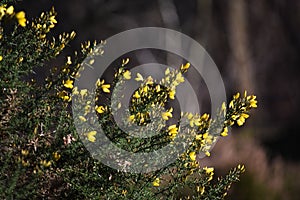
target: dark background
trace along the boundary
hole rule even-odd
[[[103,40],[115,34],[129,29],[147,26],[155,26],[173,29],[181,32],[191,37],[203,45],[219,68],[225,84],[228,97],[237,92],[246,90],[258,96],[258,109],[252,112],[250,118],[242,128],[232,128],[232,136],[219,142],[213,152],[212,161],[203,161],[226,170],[234,163],[244,162],[249,164],[249,173],[244,180],[248,186],[244,192],[234,190],[235,198],[246,199],[255,199],[255,195],[263,198],[260,199],[297,199],[296,194],[299,185],[293,179],[300,176],[298,171],[299,167],[300,154],[298,149],[300,136],[298,132],[300,95],[299,91],[300,37],[300,1],[264,0],[159,0],[84,0],[25,0],[16,6],[25,10],[28,19],[36,16],[54,6],[58,14],[57,18],[58,24],[54,30],[54,34],[76,30],[77,36],[63,55],[68,55],[73,51],[79,49],[81,43],[87,40]],[[249,191],[249,185],[253,186],[253,197],[246,195]],[[48,73],[46,69],[39,72],[42,76]],[[276,179],[275,183],[269,181],[268,179]],[[230,150],[238,152],[230,155]],[[223,166],[224,162],[230,164]],[[223,161],[226,156],[227,162]],[[274,193],[274,197],[269,192]]]

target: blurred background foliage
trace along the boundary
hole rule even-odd
[[[238,199],[298,199],[298,195],[300,172],[298,145],[300,137],[298,133],[299,108],[300,96],[298,87],[300,82],[299,75],[300,53],[300,1],[262,0],[232,0],[228,1],[214,0],[190,0],[186,1],[178,0],[130,0],[126,1],[118,0],[60,0],[26,0],[16,5],[17,8],[24,9],[29,19],[54,6],[58,14],[57,18],[59,22],[53,33],[68,32],[72,30],[76,30],[77,36],[70,46],[56,62],[60,62],[67,54],[78,49],[83,41],[90,40],[103,40],[122,31],[143,26],[157,26],[173,29],[188,35],[203,45],[219,68],[225,84],[228,97],[232,97],[233,92],[246,90],[257,95],[260,107],[253,113],[254,117],[249,120],[243,128],[237,129],[233,128],[231,136],[219,141],[213,151],[211,158],[202,160],[203,166],[207,164],[216,166],[218,170],[227,169],[237,163],[245,163],[247,171],[240,184],[235,184],[231,197]],[[39,70],[37,74],[42,81],[47,72]]]

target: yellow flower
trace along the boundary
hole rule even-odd
[[[200,119],[197,117],[192,117],[190,120],[190,126],[193,127],[195,126],[193,125],[200,126]]]
[[[175,124],[168,127],[169,134],[171,137],[171,139],[175,138],[177,133],[178,133],[178,129]]]
[[[197,140],[201,140],[202,138],[202,134],[198,134],[200,135],[196,135],[195,139]]]
[[[29,152],[28,150],[23,150],[22,148],[21,153],[22,155],[26,156],[30,153]]]
[[[22,165],[25,167],[29,166],[30,162],[29,164],[29,161],[22,160]]]
[[[190,121],[193,117],[193,114],[192,113],[188,113],[187,116],[187,117]]]
[[[245,113],[243,113],[240,115],[246,119],[249,118],[249,115]]]
[[[68,80],[63,82],[65,87],[68,88],[72,89],[73,87],[73,80],[68,79]]]
[[[237,121],[237,123],[240,127],[241,126],[245,123],[245,118],[242,116],[241,115]]]
[[[99,85],[103,91],[103,92],[108,93],[110,93],[110,89],[109,91],[110,85],[108,84],[104,84],[104,80],[103,79],[98,86],[98,84],[97,82],[98,87]]]
[[[79,116],[79,118],[82,122],[86,122],[87,121],[85,117],[81,116]]]
[[[196,159],[196,153],[195,152],[191,152],[190,151],[189,156],[192,161],[195,161]]]
[[[87,89],[82,89],[80,92],[80,94],[82,97],[87,95]]]
[[[224,101],[222,104],[222,108],[220,108],[224,111],[226,111],[226,105]]]
[[[225,127],[222,132],[221,135],[222,136],[224,137],[228,135],[228,129],[229,128]]]
[[[242,165],[239,164],[237,168],[243,172],[245,171],[245,167],[246,166]]]
[[[134,121],[135,117],[135,115],[130,115],[128,119],[130,121]]]
[[[206,151],[205,154],[206,156],[210,157],[211,153],[210,155],[210,152]]]
[[[102,106],[96,106],[96,111],[100,114],[101,114],[105,112],[105,108]]]
[[[207,121],[209,118],[210,117],[209,114],[205,113],[201,116],[201,120],[203,120]]]
[[[156,92],[160,92],[161,90],[160,85],[156,85],[156,86],[155,90],[156,88]]]
[[[176,76],[176,80],[174,80],[178,83],[183,83],[185,81],[183,75],[182,77],[182,73],[178,73]]]
[[[110,93],[110,89],[109,91],[110,85],[109,84],[105,84],[101,86],[101,87],[103,91],[103,92],[108,93]]]
[[[234,120],[235,120],[240,116],[234,115],[233,115],[230,117]]]
[[[78,89],[78,87],[74,87],[72,91],[73,95],[78,95],[79,94]]]
[[[57,19],[56,21],[55,16],[52,16],[48,19],[50,19],[50,22],[56,24],[57,23]]]
[[[186,70],[190,67],[190,63],[186,63],[186,64],[181,66],[181,70]]]
[[[3,58],[0,54],[0,61],[4,60],[3,59]]]
[[[171,99],[175,99],[175,95],[176,91],[175,90],[171,90],[169,93],[169,98]]]
[[[140,95],[138,91],[137,90],[133,96],[134,97],[137,99],[140,98]]]
[[[205,189],[204,185],[203,187],[199,186],[197,186],[197,192],[198,192],[202,195],[204,193]]]
[[[85,115],[86,115],[90,112],[91,106],[90,105],[86,105],[84,109],[85,109]]]
[[[229,108],[233,108],[234,106],[234,104],[233,99],[229,104]]]
[[[148,89],[148,86],[147,85],[143,87],[143,92],[146,93],[147,93]]]
[[[137,73],[137,78],[134,79],[137,81],[143,81],[144,80],[141,74],[139,73]]]
[[[169,120],[167,119],[172,118],[172,114],[173,108],[171,108],[167,111],[162,113],[162,118],[165,120]]]
[[[257,108],[257,101],[255,99],[251,99],[253,100],[250,100],[250,106],[254,108]]]
[[[54,160],[57,161],[59,160],[61,156],[58,152],[54,152],[53,155]]]
[[[12,15],[14,12],[14,7],[13,6],[9,6],[11,7],[7,8],[6,12],[8,15]]]
[[[39,163],[45,167],[49,167],[51,165],[51,161],[48,161],[44,160]]]
[[[122,67],[129,63],[129,58],[125,58],[127,59],[123,59],[122,62]]]
[[[73,39],[74,39],[74,38],[76,35],[75,31],[72,31],[70,35],[70,38]]]
[[[205,170],[206,173],[209,174],[213,173],[214,169],[213,167],[204,167],[203,170]]]
[[[122,190],[121,194],[122,193],[125,197],[127,193],[127,190]]]
[[[149,85],[153,85],[154,82],[152,77],[150,76],[148,77],[147,78],[146,84]]]
[[[64,100],[65,101],[71,101],[71,97],[67,95],[69,94],[65,91],[62,91],[58,93],[58,96]]]
[[[126,70],[123,75],[124,78],[128,80],[131,79],[131,72],[127,70]]]
[[[96,139],[95,136],[97,132],[95,131],[91,131],[87,133],[87,139],[92,142],[95,142]]]
[[[170,73],[170,69],[168,67],[165,71],[165,75],[168,75]]]
[[[120,101],[117,106],[117,109],[120,109],[122,105]]]
[[[95,61],[94,59],[91,59],[89,62],[90,65],[93,65]]]
[[[73,64],[72,63],[71,58],[69,55],[67,58],[67,62],[65,62],[69,65]]]
[[[203,137],[204,139],[208,138],[208,132],[207,132],[203,134]]]
[[[157,178],[152,182],[154,183],[152,183],[154,187],[158,187],[160,184],[160,180],[161,179]]]
[[[233,96],[234,99],[238,99],[240,97],[240,93],[238,93]]]
[[[26,26],[26,23],[25,12],[21,11],[22,12],[18,12],[16,15],[16,19],[17,18],[19,24],[24,27]]]
[[[0,19],[2,19],[2,18],[5,14],[6,8],[2,6],[0,6]]]

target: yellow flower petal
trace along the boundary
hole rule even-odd
[[[124,66],[129,63],[129,58],[125,58],[127,59],[123,59],[122,62],[122,66]]]
[[[26,23],[25,12],[21,11],[22,12],[18,12],[16,15],[16,19],[17,18],[19,24],[24,27],[26,26]]]
[[[51,22],[55,24],[56,22],[57,24],[57,19],[56,21],[55,16],[51,16],[50,19]]]
[[[28,150],[23,150],[22,148],[21,153],[22,155],[26,156],[30,153],[29,152]]]
[[[52,154],[55,161],[58,161],[59,160],[61,156],[58,152],[55,152]]]
[[[97,132],[95,131],[91,131],[87,133],[87,139],[92,142],[95,142],[96,139],[95,136]]]
[[[175,99],[175,95],[176,91],[175,90],[171,90],[169,93],[169,98],[171,99]]]
[[[143,81],[144,80],[141,74],[139,73],[137,73],[137,78],[134,79],[137,81]]]
[[[67,81],[64,81],[64,85],[67,89],[68,88],[72,89],[73,87],[73,80],[68,79]]]
[[[104,113],[105,112],[105,108],[102,106],[98,106],[97,108],[96,106],[96,111],[100,114]]]
[[[82,97],[87,95],[87,89],[82,89],[81,91],[80,89],[80,94]]]
[[[14,11],[14,7],[13,6],[9,6],[11,7],[7,8],[6,12],[8,15],[12,15]]]
[[[69,65],[73,64],[72,63],[71,58],[69,55],[67,58],[67,62],[65,62]]]
[[[49,167],[51,165],[51,161],[48,161],[44,160],[39,163],[45,167]]]
[[[242,116],[237,120],[237,124],[240,126],[242,126],[245,122],[245,118]]]
[[[224,137],[228,135],[228,128],[226,126],[223,130],[223,131],[220,135]]]
[[[137,90],[133,96],[134,97],[137,99],[140,98],[140,95],[138,91]]]
[[[209,173],[208,174],[213,172],[214,170],[214,168],[212,167],[204,167],[203,169],[207,172],[205,173]]]
[[[79,116],[79,118],[82,122],[86,122],[87,121],[85,117],[81,116]]]
[[[189,156],[192,161],[195,161],[196,159],[196,153],[195,152],[191,152],[190,151]]]
[[[167,119],[172,118],[172,110],[168,110],[170,111],[164,112],[161,114],[163,119],[165,120],[169,120]]]
[[[170,69],[168,67],[165,71],[165,75],[168,75],[170,73]]]
[[[186,64],[181,66],[181,70],[186,70],[190,67],[190,63],[186,63]]]
[[[197,192],[198,192],[202,195],[204,193],[205,189],[204,185],[203,187],[199,186],[197,186]]]
[[[126,70],[123,75],[124,78],[128,80],[131,79],[131,72],[127,70]]]
[[[152,185],[153,183],[153,186],[158,187],[160,184],[160,180],[161,179],[157,178],[153,181]]]
[[[104,92],[106,93],[110,93],[110,89],[109,91],[110,85],[108,84],[103,84],[101,87],[103,91]]]
[[[183,78],[182,73],[178,73],[176,76],[176,81],[175,79],[176,82],[181,83],[185,81],[184,76]]]

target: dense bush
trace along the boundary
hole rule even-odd
[[[95,92],[97,105],[88,104],[84,106],[84,114],[79,116],[73,116],[70,109],[72,98],[82,99],[82,102],[94,102],[86,100],[94,96],[86,90],[74,87],[74,80],[80,76],[80,68],[84,59],[88,56],[104,53],[99,48],[95,49],[97,43],[86,42],[82,45],[81,52],[76,52],[71,56],[67,56],[62,66],[52,66],[48,77],[41,84],[36,83],[35,72],[37,68],[47,69],[44,65],[57,57],[75,36],[74,32],[61,34],[58,38],[51,38],[49,33],[57,22],[55,10],[43,13],[37,18],[30,21],[26,18],[24,11],[16,12],[13,6],[0,4],[0,91],[1,115],[0,130],[0,161],[1,165],[0,174],[0,199],[57,199],[61,198],[90,199],[223,199],[232,183],[238,181],[241,173],[245,170],[243,165],[239,165],[230,171],[226,176],[214,180],[214,167],[201,167],[196,155],[201,152],[209,156],[209,150],[218,137],[227,137],[228,128],[235,124],[241,126],[249,116],[249,110],[256,107],[256,96],[237,93],[227,107],[223,104],[216,119],[211,119],[208,114],[186,113],[181,113],[181,123],[185,122],[180,130],[176,122],[163,129],[159,127],[149,127],[154,131],[160,131],[159,136],[148,139],[131,138],[120,130],[113,120],[112,113],[123,105],[104,105],[101,99],[111,99],[111,90],[122,91],[122,84],[133,76],[127,68],[129,59],[124,59],[116,71],[114,81],[109,83],[102,79],[96,83],[97,88]],[[83,142],[92,144],[100,140],[97,136],[97,130],[84,130],[80,132],[76,131],[73,118],[83,124],[95,120],[103,126],[108,137],[119,146],[133,152],[145,152],[152,151],[174,141],[179,132],[187,132],[195,136],[186,152],[178,157],[177,161],[157,171],[141,174],[128,173],[113,169],[94,159],[87,150]],[[132,95],[129,119],[123,119],[127,127],[136,124],[146,127],[150,115],[163,122],[172,118],[173,108],[169,108],[164,111],[160,110],[150,113],[148,108],[165,107],[166,103],[175,98],[176,86],[185,81],[183,74],[191,67],[188,63],[175,70],[167,69],[161,82],[169,87],[161,87],[153,82],[152,77],[143,77],[138,73],[136,80],[140,82],[140,88]],[[220,121],[219,117],[225,120],[220,132],[211,131],[211,127]],[[89,116],[92,109],[98,114],[98,118],[94,119]]]

